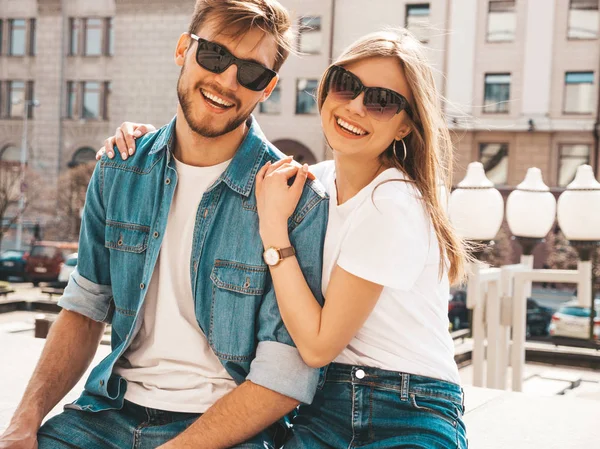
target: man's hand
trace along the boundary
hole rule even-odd
[[[0,449],[37,449],[38,446],[37,441],[37,434],[38,426],[34,424],[23,422],[13,421],[0,438]]]

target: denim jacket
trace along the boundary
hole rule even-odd
[[[214,352],[237,384],[247,380],[304,403],[310,403],[316,390],[318,371],[310,368],[303,362],[281,319],[269,271],[262,258],[263,246],[259,235],[257,210],[254,189],[256,172],[267,162],[281,159],[284,155],[267,141],[255,120],[251,118],[247,135],[225,172],[204,194],[197,210],[191,260],[181,260],[181,268],[190,270],[197,322]],[[177,182],[177,174],[172,153],[175,125],[174,120],[168,125],[137,140],[137,153],[125,161],[103,157],[97,165],[88,188],[81,229],[77,269],[73,274],[58,305],[98,321],[112,324],[111,353],[92,370],[80,398],[68,407],[91,411],[98,411],[122,407],[127,381],[113,372],[113,367],[132,342],[140,328],[143,315],[142,307],[159,253],[171,203]],[[298,261],[314,295],[322,304],[321,283],[323,241],[327,226],[328,203],[324,189],[318,182],[307,182],[300,201],[288,224],[291,242],[296,249]]]

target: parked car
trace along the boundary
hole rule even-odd
[[[26,266],[26,273],[30,281],[36,286],[41,282],[52,282],[57,281],[61,269],[61,265],[69,255],[76,251],[78,247],[78,243],[65,242],[37,241],[33,245]]]
[[[589,307],[583,307],[576,301],[570,301],[562,306],[552,317],[550,328],[550,335],[553,337],[563,337],[583,339],[589,339],[590,321],[591,311]],[[595,340],[600,340],[600,300],[596,299],[595,304],[594,331]]]
[[[549,328],[552,317],[552,309],[541,306],[533,298],[528,298],[527,303],[527,308],[526,333],[527,337],[534,336],[547,336],[549,332]]]
[[[16,250],[8,250],[0,254],[0,280],[7,280],[9,276],[18,277],[24,280],[26,277],[25,268],[29,255],[26,251]]]
[[[549,327],[552,317],[552,309],[545,307],[539,305],[536,300],[528,297],[527,304],[527,336],[543,336],[548,335]],[[448,315],[453,331],[468,327],[468,311],[466,303],[466,291],[462,290],[458,290],[451,293],[449,301],[449,308]]]
[[[59,276],[57,281],[67,283],[71,274],[75,270],[77,263],[77,253],[72,253],[74,254],[69,255],[65,261],[62,265],[61,263]]]

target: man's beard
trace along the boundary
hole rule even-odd
[[[209,123],[203,123],[198,121],[194,121],[192,113],[193,106],[191,98],[191,93],[189,89],[184,89],[182,79],[184,72],[183,68],[178,81],[177,91],[180,104],[186,121],[191,130],[202,137],[209,138],[216,138],[232,132],[246,122],[254,108],[256,104],[246,113],[242,113],[232,118],[224,125],[219,129]],[[198,92],[202,95],[200,91],[202,84],[198,82],[194,87],[194,91]],[[218,93],[220,90],[211,85],[212,90]],[[240,104],[237,100],[235,104]]]

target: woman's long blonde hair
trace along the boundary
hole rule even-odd
[[[413,119],[408,118],[412,130],[405,140],[407,151],[407,158],[403,161],[395,155],[393,142],[381,155],[381,161],[385,166],[397,168],[406,173],[414,182],[422,197],[436,234],[440,248],[440,270],[447,270],[450,282],[455,283],[461,281],[464,277],[466,262],[469,258],[466,244],[455,232],[441,203],[440,192],[440,184],[444,185],[449,193],[452,185],[453,161],[453,145],[441,106],[442,100],[436,89],[432,69],[425,57],[423,45],[411,34],[406,30],[375,32],[362,38],[347,48],[333,64],[343,66],[374,57],[384,57],[395,58],[403,68],[409,86],[413,96]],[[319,84],[316,96],[320,112],[327,95],[326,71]]]

